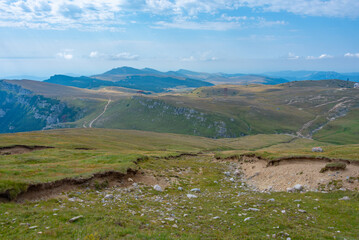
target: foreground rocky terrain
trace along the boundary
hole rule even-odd
[[[238,162],[217,160],[207,154],[198,156],[185,156],[167,159],[150,159],[139,163],[138,171],[118,178],[106,177],[74,187],[68,191],[61,189],[51,192],[40,192],[17,200],[22,203],[4,203],[0,205],[1,238],[17,239],[23,236],[34,239],[153,239],[314,239],[356,239],[359,233],[356,227],[359,217],[356,210],[359,206],[358,195],[348,191],[308,192],[304,189],[293,193],[265,191],[261,191],[254,186],[249,185]]]

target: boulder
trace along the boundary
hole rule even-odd
[[[301,184],[297,184],[293,187],[294,189],[294,190],[298,191],[302,191],[303,190],[303,186]]]
[[[323,152],[323,149],[320,147],[313,147],[312,150],[312,152]]]
[[[155,184],[153,188],[155,189],[153,190],[159,191],[163,191],[161,187],[162,186],[156,185]]]

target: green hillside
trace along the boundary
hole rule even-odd
[[[28,131],[39,130],[47,128],[57,128],[62,127],[64,123],[74,121],[81,117],[80,109],[72,108],[65,104],[65,103],[58,100],[44,97],[40,95],[35,95],[31,92],[16,85],[10,84],[4,81],[0,81],[0,133]]]

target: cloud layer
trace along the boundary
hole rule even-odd
[[[177,28],[186,26],[191,29],[199,29],[224,30],[236,28],[249,21],[255,21],[264,25],[277,24],[283,24],[282,20],[274,21],[269,21],[257,19],[251,19],[247,16],[229,16],[221,14],[222,18],[217,16],[223,10],[233,11],[250,8],[255,12],[279,12],[284,11],[300,15],[315,16],[359,18],[359,1],[355,0],[274,0],[161,0],[52,0],[48,1],[42,0],[0,0],[0,27],[14,27],[52,29],[59,29],[78,28],[86,30],[121,30],[121,26],[134,21],[136,15],[146,14],[149,19],[158,19],[148,22],[158,28]],[[208,20],[204,22],[197,21],[199,15],[207,15]]]

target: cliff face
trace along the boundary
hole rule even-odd
[[[5,81],[0,81],[0,133],[9,133],[14,132],[38,130],[61,127],[63,123],[74,121],[78,118],[78,110],[69,107],[64,103],[58,100],[44,97],[39,95],[34,95],[32,92],[17,85],[10,84]]]

